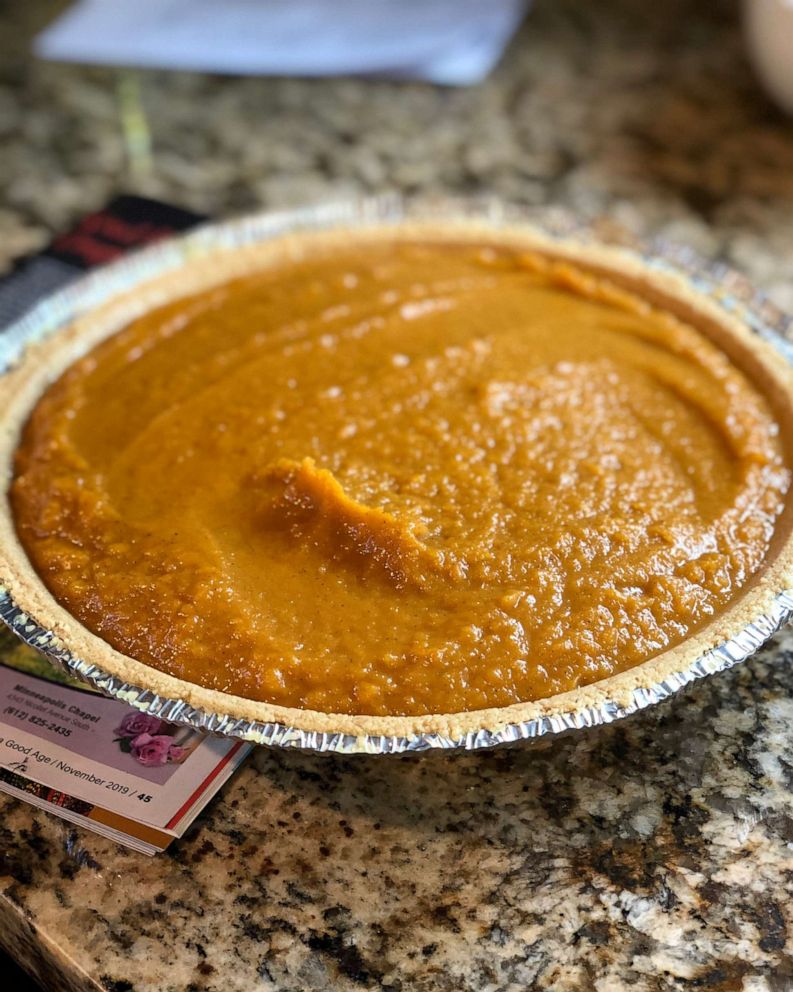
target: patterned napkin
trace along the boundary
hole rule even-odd
[[[122,195],[112,200],[104,209],[86,216],[71,230],[59,236],[42,252],[19,259],[9,274],[0,279],[0,330],[15,321],[41,298],[61,288],[88,270],[117,258],[132,249],[192,227],[207,219],[202,215],[154,200],[132,195]]]

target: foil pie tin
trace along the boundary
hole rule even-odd
[[[494,226],[525,224],[553,239],[572,239],[579,243],[622,247],[651,270],[682,275],[692,288],[738,318],[775,347],[781,359],[793,365],[793,347],[787,339],[793,323],[738,273],[723,265],[708,263],[688,248],[662,241],[642,243],[557,208],[523,209],[488,200],[465,201],[445,199],[406,201],[396,195],[278,212],[268,212],[202,227],[191,233],[147,248],[100,270],[48,298],[0,334],[0,375],[14,365],[29,344],[47,337],[105,301],[202,256],[262,242],[288,232],[394,224],[408,219],[435,220],[464,219]],[[164,697],[141,685],[132,685],[74,653],[15,602],[13,590],[0,585],[0,618],[17,636],[73,676],[139,710],[172,722],[215,734],[247,740],[257,744],[330,753],[392,754],[430,750],[468,751],[531,740],[610,723],[665,700],[695,680],[728,669],[749,657],[793,617],[793,589],[780,591],[764,612],[733,636],[659,682],[633,689],[629,700],[606,701],[565,712],[473,731],[456,738],[427,732],[408,736],[318,732],[272,722],[258,722],[197,708],[181,699]]]

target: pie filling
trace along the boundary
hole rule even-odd
[[[791,480],[777,422],[756,385],[703,332],[583,269],[508,246],[417,241],[371,242],[312,252],[147,313],[89,352],[49,387],[32,412],[17,451],[11,500],[19,538],[43,582],[76,619],[120,651],[186,681],[257,700],[327,712],[393,715],[457,712],[544,698],[631,668],[677,644],[723,610],[762,565]]]

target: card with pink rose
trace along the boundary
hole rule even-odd
[[[152,715],[136,711],[120,701],[98,695],[81,683],[66,679],[44,659],[37,663],[29,650],[8,652],[0,639],[0,696],[10,703],[3,712],[15,726],[30,726],[33,719],[37,738],[65,747],[72,753],[93,760],[154,784],[164,785],[200,745],[204,737],[200,732],[170,724]],[[39,688],[50,684],[51,689]]]
[[[238,766],[252,746],[244,742],[221,739],[167,722],[152,714],[136,711],[120,701],[97,694],[48,666],[0,642],[0,790],[150,855],[164,849],[173,837],[179,837]]]

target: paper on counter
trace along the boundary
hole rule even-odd
[[[252,745],[238,740],[217,738],[161,721],[58,676],[45,660],[26,648],[9,648],[5,633],[0,646],[0,792],[6,793],[141,852],[151,855],[166,848],[174,838],[179,838],[243,760]]]
[[[469,85],[481,81],[494,67],[528,7],[530,0],[221,0],[80,0],[38,37],[35,44],[36,55],[52,60],[226,73],[299,76],[370,75],[423,80],[450,85]]]

